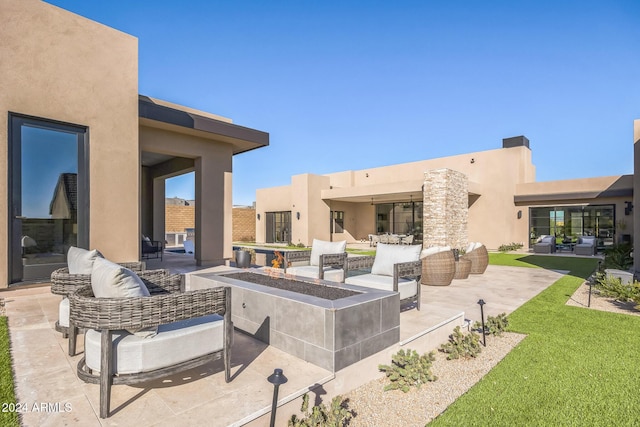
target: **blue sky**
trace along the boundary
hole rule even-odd
[[[122,0],[100,1],[49,0],[56,5],[135,36],[139,38],[139,93],[232,118],[236,124],[270,132],[270,147],[234,156],[233,204],[252,204],[256,189],[289,184],[291,175],[308,172],[318,174],[359,169],[500,148],[502,138],[520,135],[528,136],[539,181],[633,173],[633,119],[640,119],[640,50],[640,1],[425,1],[208,1]],[[167,196],[192,197],[192,176],[167,189]]]

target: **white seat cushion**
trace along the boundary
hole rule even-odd
[[[316,239],[313,239],[311,252],[310,257],[310,265],[315,266],[319,266],[319,256],[326,254],[335,254],[344,253],[346,249],[346,240],[342,241],[334,242],[324,241]]]
[[[68,298],[64,297],[59,304],[59,311],[58,322],[60,326],[64,327],[68,327],[69,325],[69,317],[70,307]]]
[[[308,266],[302,266],[288,267],[286,272],[293,275],[298,276],[316,279],[318,279],[319,273],[319,267],[310,265]],[[324,267],[324,280],[336,282],[342,282],[344,277],[344,272],[342,269],[338,269],[330,267]]]
[[[373,265],[371,269],[371,274],[375,274],[389,276],[393,276],[394,272],[394,264],[414,261],[418,261],[420,259],[421,245],[393,245],[381,243],[378,244],[376,254]]]
[[[116,331],[112,334],[114,359],[114,372],[120,374],[146,372],[167,367],[199,357],[222,349],[224,345],[224,319],[216,314],[201,317],[158,326],[158,334],[151,338],[142,338],[124,331]],[[101,344],[101,335],[99,331],[87,330],[85,337],[85,354],[87,367],[95,371],[100,372]]]
[[[347,284],[372,288],[382,290],[393,291],[393,277],[389,276],[372,274],[366,274],[347,278],[345,282]],[[400,278],[398,284],[398,288],[401,300],[417,295],[417,283],[415,280],[411,280]]]
[[[93,265],[96,258],[102,258],[102,254],[98,251],[96,249],[89,251],[85,249],[71,246],[68,251],[67,256],[67,262],[70,275],[71,274],[91,274]]]
[[[451,246],[435,246],[427,248],[426,248],[422,250],[420,254],[420,258],[424,258],[430,255],[433,255],[437,253],[449,251],[451,250]]]

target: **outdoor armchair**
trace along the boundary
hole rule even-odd
[[[345,283],[360,286],[395,292],[399,293],[401,305],[408,303],[415,303],[417,310],[420,310],[421,288],[419,284],[422,272],[422,264],[419,258],[421,245],[392,245],[379,243],[375,257],[365,256],[347,258],[348,270],[370,270],[369,273],[346,278]]]
[[[151,240],[150,238],[143,236],[141,243],[142,258],[150,259],[151,258],[158,258],[163,259],[163,251],[164,253],[163,243],[160,241]]]
[[[422,267],[422,274],[421,283],[426,285],[435,286],[445,286],[450,285],[455,275],[456,270],[455,257],[450,247],[446,246],[439,247],[426,248],[421,251]]]
[[[591,256],[597,254],[597,238],[594,236],[580,236],[574,248],[574,255],[584,255]]]
[[[541,253],[548,254],[556,252],[556,240],[555,236],[549,235],[544,235],[539,238],[538,242],[534,244],[534,253]]]
[[[284,273],[299,276],[331,281],[344,283],[346,275],[347,265],[346,241],[331,242],[314,239],[312,243],[312,249],[300,251],[286,251],[284,254]],[[292,264],[307,263],[309,265],[294,265]]]
[[[121,297],[96,297],[92,286],[100,289],[104,284],[86,286],[70,295],[70,322],[77,327],[86,329],[84,357],[78,362],[77,373],[80,379],[86,382],[100,385],[100,418],[109,417],[111,389],[112,385],[125,384],[137,384],[155,380],[223,358],[224,363],[225,381],[230,382],[230,354],[232,342],[233,326],[231,320],[231,292],[229,287],[223,287],[181,292],[182,276],[169,275],[151,280],[141,279],[148,291],[141,296]],[[139,335],[142,327],[151,336]]]
[[[465,253],[461,258],[471,261],[471,265],[470,274],[483,274],[486,270],[488,266],[489,260],[488,256],[488,252],[486,248],[482,243],[477,242],[475,243],[470,243]],[[555,242],[554,244],[554,252],[555,250]]]

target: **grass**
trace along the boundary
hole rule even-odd
[[[8,325],[6,317],[0,315],[0,405],[16,403],[12,370],[12,364],[10,351]],[[20,426],[17,412],[3,412],[4,406],[0,410],[0,425],[8,427]]]
[[[477,384],[432,422],[433,426],[487,425],[496,426],[582,426],[637,425],[640,409],[637,404],[640,387],[638,368],[640,317],[604,312],[565,305],[567,300],[596,267],[596,260],[590,259],[504,254],[494,254],[491,261],[505,265],[518,265],[522,263],[535,267],[570,270],[568,274],[514,312],[509,317],[509,330],[529,335],[511,353]]]

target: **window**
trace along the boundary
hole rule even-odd
[[[386,233],[406,235],[414,235],[415,242],[421,242],[423,235],[422,231],[423,219],[422,213],[423,211],[423,202],[406,202],[402,203],[382,203],[376,205],[376,230],[377,234]]]
[[[344,233],[344,211],[330,211],[330,233]]]
[[[291,211],[282,211],[278,212],[266,212],[266,243],[289,243],[291,240]]]

